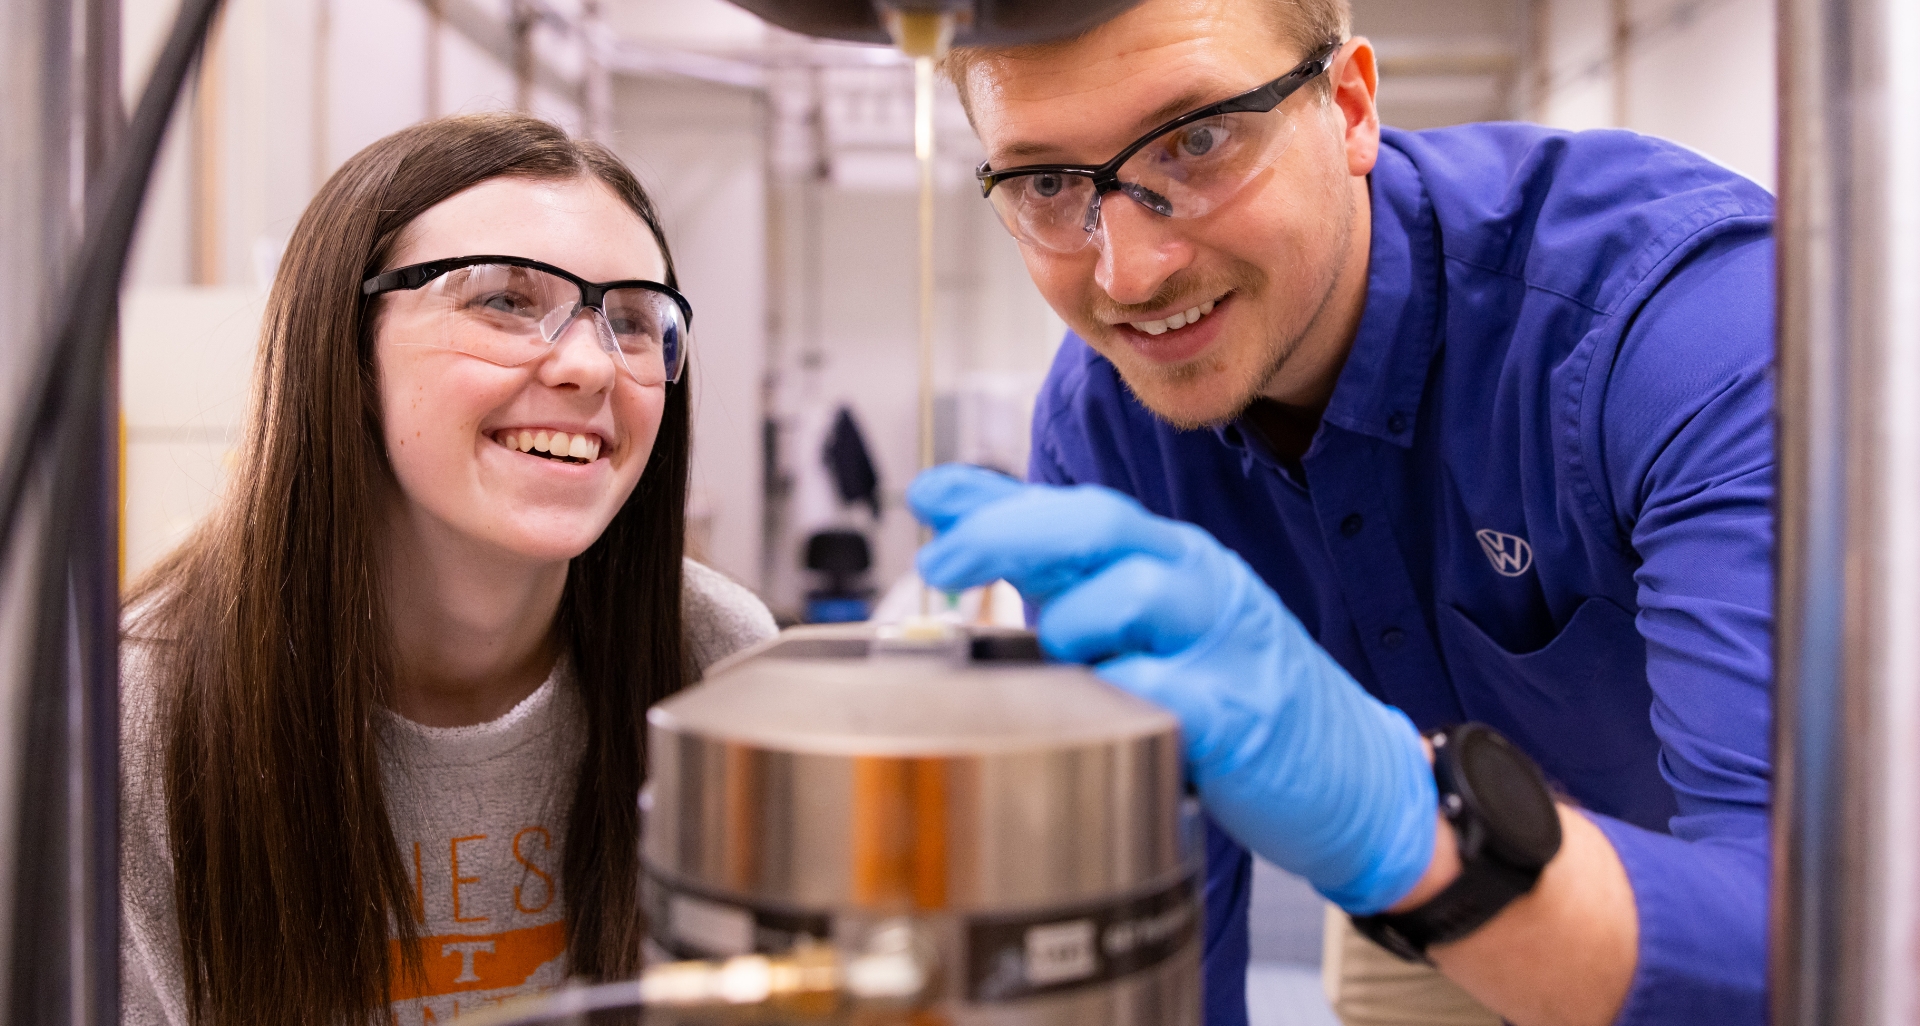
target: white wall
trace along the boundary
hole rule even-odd
[[[693,308],[691,383],[694,414],[692,491],[689,504],[690,546],[698,557],[753,588],[762,587],[762,502],[761,439],[767,327],[765,111],[758,94],[720,86],[622,77],[615,90],[613,148],[635,169],[660,211],[682,289]]]
[[[129,580],[181,542],[205,514],[225,480],[239,440],[265,292],[249,287],[148,286],[128,291],[123,303],[121,352],[123,415],[126,423],[125,560]]]
[[[1663,137],[1695,149],[1772,189],[1776,181],[1775,16],[1771,0],[1633,0],[1627,5],[1632,30],[1627,52],[1626,107],[1616,110],[1611,51],[1613,22],[1609,4],[1588,0],[1545,0],[1538,6],[1546,11],[1550,88],[1541,107],[1544,122],[1570,128],[1625,127]]]
[[[1772,0],[1660,0],[1635,0],[1635,18],[1642,26],[1630,60],[1628,124],[1637,130],[1669,138],[1708,155],[1771,189],[1776,184],[1776,143],[1775,12]]]

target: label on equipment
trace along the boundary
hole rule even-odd
[[[1095,923],[1088,918],[1068,922],[1029,927],[1025,934],[1025,979],[1035,987],[1088,979],[1098,971],[1098,962],[1095,950]]]
[[[667,917],[672,935],[675,940],[718,956],[736,956],[753,953],[755,925],[752,915],[745,910],[683,894],[670,896]]]
[[[964,935],[966,998],[975,1003],[1011,1002],[1100,984],[1155,967],[1193,943],[1199,927],[1195,879],[1187,878],[1156,891],[1104,903],[1005,915],[976,915],[959,919]],[[824,941],[832,936],[831,915],[733,899],[672,883],[648,873],[645,899],[650,931],[655,941],[677,958],[718,958],[742,953],[784,953],[804,939]],[[921,915],[951,922],[950,915],[932,911]]]
[[[649,872],[643,896],[652,939],[677,959],[711,959],[750,953],[776,954],[787,952],[802,940],[824,941],[831,936],[831,919],[827,915],[740,902],[669,883]]]
[[[1188,878],[1158,892],[1103,905],[1012,916],[970,918],[967,925],[968,998],[979,1003],[1003,1002],[1065,991],[1113,980],[1154,966],[1180,951],[1193,939],[1198,927],[1194,882]]]

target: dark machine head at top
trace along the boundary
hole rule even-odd
[[[883,12],[953,14],[956,22],[953,44],[1002,46],[1036,43],[1077,35],[1133,7],[1139,0],[731,0],[734,4],[779,27],[814,37],[866,43],[892,43]]]

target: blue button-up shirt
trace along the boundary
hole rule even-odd
[[[1763,1018],[1771,667],[1772,313],[1771,197],[1757,186],[1673,144],[1619,131],[1569,134],[1520,125],[1483,125],[1421,133],[1387,132],[1371,181],[1372,231],[1367,301],[1355,342],[1297,477],[1244,424],[1181,432],[1157,420],[1128,394],[1112,365],[1070,334],[1037,402],[1030,473],[1036,481],[1107,484],[1158,513],[1201,525],[1252,565],[1331,654],[1371,692],[1427,728],[1471,719],[1492,725],[1527,750],[1566,799],[1585,809],[1618,850],[1638,903],[1640,953],[1621,1023],[1761,1023]],[[1249,867],[1245,852],[1216,830],[1210,838],[1206,970],[1209,1026],[1243,1025]]]

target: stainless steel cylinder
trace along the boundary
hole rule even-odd
[[[1196,816],[1183,792],[1178,724],[1169,714],[1102,683],[1084,668],[1041,663],[1030,634],[954,634],[915,641],[856,627],[792,631],[713,670],[705,683],[655,707],[649,718],[650,779],[644,843],[650,932],[674,956],[696,958],[783,951],[806,939],[859,947],[867,930],[908,921],[929,949],[937,983],[926,1012],[947,1023],[1198,1024],[1199,856]]]

